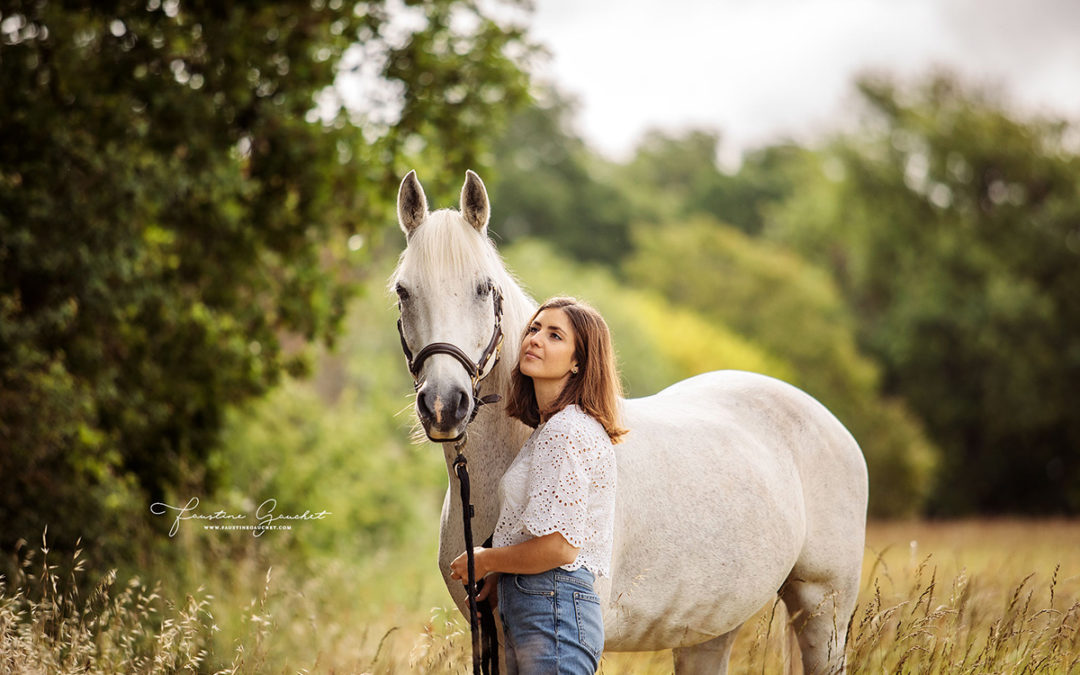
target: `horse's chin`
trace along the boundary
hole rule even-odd
[[[433,425],[424,425],[424,430],[429,440],[435,443],[443,443],[455,441],[461,436],[464,431],[464,425],[457,427],[453,427],[449,429],[440,429]]]

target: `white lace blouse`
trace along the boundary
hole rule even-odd
[[[564,408],[538,427],[528,439],[504,475],[499,485],[500,515],[493,537],[493,547],[512,545],[557,531],[572,545],[580,549],[575,561],[561,568],[571,571],[584,566],[598,576],[610,577],[616,482],[616,465],[613,445],[602,425],[575,404]]]

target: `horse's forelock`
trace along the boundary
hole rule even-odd
[[[400,278],[407,277],[415,283],[429,287],[440,287],[450,279],[471,281],[477,274],[490,277],[500,283],[507,273],[490,239],[472,228],[457,211],[452,209],[441,209],[430,214],[423,224],[414,230],[391,278],[391,288]]]

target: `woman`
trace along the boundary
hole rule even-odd
[[[594,309],[571,298],[554,298],[544,303],[528,323],[522,340],[519,361],[512,374],[506,413],[535,429],[499,483],[500,515],[493,538],[493,548],[474,548],[475,576],[479,579],[491,573],[478,597],[498,604],[504,627],[506,660],[510,673],[596,673],[604,641],[601,604],[592,586],[597,575],[610,577],[616,472],[614,446],[627,431],[618,425],[618,402],[621,391],[610,334],[604,320]],[[451,563],[451,577],[467,582],[467,556],[463,553]]]

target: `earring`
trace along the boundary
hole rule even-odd
[[[577,366],[574,366],[571,371],[573,374],[577,374],[579,371]]]

